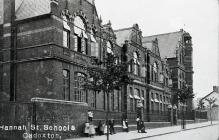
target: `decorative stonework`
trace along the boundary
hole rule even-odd
[[[65,16],[70,20],[68,21],[73,23],[76,16],[77,17],[78,16],[82,18],[84,21],[87,27],[87,29],[90,33],[92,29],[94,32],[95,33],[97,33],[97,27],[93,24],[90,25],[87,17],[85,13],[81,10],[76,11],[74,14],[71,14],[68,9],[64,9],[63,11],[62,9],[61,16]]]
[[[52,4],[53,3],[57,5],[59,4],[58,1],[59,0],[50,0]]]

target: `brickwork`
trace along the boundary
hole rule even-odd
[[[0,126],[25,126],[26,129],[18,130],[14,130],[11,136],[11,130],[0,130],[0,139],[23,140],[26,134],[48,134],[57,136],[56,139],[72,138],[81,136],[83,130],[83,126],[87,119],[87,112],[88,108],[86,104],[80,104],[72,102],[66,102],[55,100],[44,100],[38,99],[37,101],[30,103],[23,103],[15,102],[17,103],[7,102],[0,102],[0,114],[1,112],[0,121]],[[55,126],[60,126],[63,128],[58,130],[47,130],[47,126],[50,126],[50,128],[55,128]],[[33,125],[38,126],[38,130],[36,129],[32,131]],[[69,129],[64,130],[64,127],[69,128]],[[40,139],[39,137],[34,139]]]
[[[122,55],[122,48],[126,41],[128,42],[125,55],[128,62],[135,62],[130,65],[130,69],[128,75],[134,79],[133,83],[124,87],[119,91],[115,91],[110,97],[110,117],[119,117],[117,121],[121,120],[123,114],[126,113],[128,119],[135,120],[138,112],[137,105],[140,109],[140,113],[143,119],[149,121],[161,121],[168,120],[166,116],[161,117],[161,112],[166,110],[171,94],[171,87],[167,81],[160,81],[160,77],[171,79],[170,75],[172,74],[173,88],[178,88],[180,82],[187,82],[192,84],[191,64],[192,58],[192,54],[189,47],[183,51],[183,45],[181,46],[176,58],[170,58],[163,60],[160,55],[157,42],[153,41],[153,47],[151,50],[142,45],[142,32],[136,23],[132,27],[127,28],[130,32],[129,38],[122,41],[122,45],[118,43],[119,37],[115,34],[126,29],[122,29],[117,31],[113,31],[110,20],[107,24],[102,25],[101,20],[98,16],[95,5],[92,4],[85,0],[73,0],[69,1],[60,1],[51,4],[51,13],[26,19],[16,21],[16,50],[15,54],[16,64],[16,101],[23,102],[30,102],[32,98],[36,97],[63,100],[76,101],[76,93],[82,93],[75,90],[76,84],[75,78],[77,73],[83,74],[87,77],[86,67],[91,65],[91,50],[92,34],[98,44],[99,48],[99,54],[98,59],[103,60],[106,55],[108,41],[112,46],[113,53],[121,59]],[[12,77],[10,74],[11,68],[11,27],[9,23],[11,22],[11,7],[9,0],[5,0],[5,8],[4,24],[0,26],[0,59],[1,63],[0,68],[0,101],[9,101],[12,92],[10,85]],[[86,101],[92,110],[96,112],[93,119],[98,120],[105,118],[107,102],[106,96],[102,92],[94,94],[86,90]],[[75,51],[76,45],[75,37],[76,31],[74,23],[75,17],[80,17],[85,25],[85,30],[80,36],[87,36],[87,55],[82,52]],[[70,32],[69,40],[69,48],[63,45],[64,36],[63,32],[65,27],[64,26],[63,15],[68,18],[66,23],[69,27],[68,31]],[[69,99],[65,99],[63,70],[69,71]],[[189,54],[185,57],[186,67],[179,63],[179,56],[184,51]],[[157,63],[157,79],[152,78],[152,71],[155,63]],[[134,63],[138,65],[139,71],[133,71],[134,67]],[[184,72],[187,70],[184,78],[179,78],[182,72]],[[139,107],[137,103],[140,100],[143,106]],[[153,110],[160,111],[160,113],[151,113]],[[158,101],[154,101],[155,94]],[[150,112],[150,118],[146,118]],[[134,52],[138,57],[136,60]],[[134,89],[132,94],[130,88]],[[155,105],[152,108],[152,101]]]

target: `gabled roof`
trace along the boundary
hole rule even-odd
[[[132,28],[123,28],[125,29],[114,30],[115,35],[116,35],[117,39],[116,42],[117,40],[117,44],[121,46],[123,43],[124,45],[125,40],[131,40]]]
[[[205,103],[205,99],[210,98],[216,98],[216,100],[214,104],[215,104],[219,105],[219,93],[214,91],[211,92],[202,98],[201,99],[200,101],[204,101]]]
[[[20,20],[29,18],[46,14],[49,14],[51,12],[51,8],[50,3],[51,5],[51,0],[15,0],[15,4],[16,20]],[[4,16],[4,0],[0,0],[0,24],[4,23],[3,22]],[[94,0],[85,0],[88,1],[90,4],[95,5]],[[96,12],[96,8],[95,6],[95,10]]]
[[[51,12],[51,8],[50,5],[51,1],[49,0],[16,0],[15,3],[16,20],[19,20],[28,18],[37,16],[50,13]]]
[[[51,8],[50,6],[51,0],[15,0],[15,8],[16,20],[20,20],[29,18],[41,15],[47,14],[51,12]],[[0,0],[0,24],[2,24],[4,19],[4,1],[2,0]]]
[[[162,34],[155,35],[143,37],[142,42],[144,47],[148,47],[146,48],[151,49],[152,45],[151,42],[157,38],[158,40],[158,46],[160,51],[160,55],[162,59],[167,58],[171,58],[176,57],[176,50],[179,45],[179,41],[180,41],[182,37],[183,31],[177,31],[179,32],[174,32],[170,33]]]

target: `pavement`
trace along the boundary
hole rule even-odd
[[[136,131],[123,132],[119,132],[115,134],[111,135],[109,135],[109,139],[112,140],[138,140],[146,138],[159,136],[173,133],[177,133],[183,131],[191,130],[192,129],[196,129],[209,126],[211,125],[211,124],[210,120],[209,122],[196,123],[190,124],[186,124],[186,129],[182,129],[180,125],[176,126],[164,127],[160,128],[146,129],[147,133],[138,133],[136,129]],[[104,140],[106,139],[106,135],[102,135],[102,136],[87,137],[78,138],[70,139],[65,139],[68,140]],[[219,122],[218,121],[214,121],[213,120],[212,125],[218,125]]]

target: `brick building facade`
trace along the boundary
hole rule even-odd
[[[146,45],[147,47],[148,42],[155,40],[157,40],[161,55],[161,58],[166,60],[166,62],[168,65],[171,72],[172,86],[172,93],[173,97],[178,89],[180,89],[185,85],[190,86],[193,92],[193,63],[192,46],[192,42],[191,40],[192,38],[189,33],[181,29],[180,31],[176,32],[169,33],[156,35],[145,37],[144,36],[143,41]],[[193,107],[192,103],[192,99],[187,100],[188,109],[192,109]],[[178,104],[174,98],[172,98],[172,104],[176,104],[179,108],[184,105],[178,105]]]
[[[122,48],[126,47],[125,55],[131,63],[129,67],[129,76],[134,79],[133,84],[127,86],[121,90],[117,90],[110,95],[110,113],[111,117],[120,120],[125,111],[127,118],[134,121],[138,114],[146,121],[168,121],[167,107],[170,102],[172,94],[171,87],[179,89],[184,81],[192,87],[192,55],[191,38],[189,34],[183,31],[178,32],[181,36],[172,40],[165,39],[166,43],[164,42],[160,43],[159,35],[153,38],[149,37],[143,37],[138,24],[134,24],[132,27],[113,31],[110,22],[104,25],[98,15],[93,1],[81,0],[65,0],[61,1],[55,0],[40,0],[36,2],[33,0],[16,0],[15,2],[10,0],[4,0],[2,4],[3,12],[3,19],[0,25],[0,101],[7,101],[30,102],[32,98],[37,97],[67,101],[84,102],[88,104],[93,110],[95,115],[94,120],[104,119],[106,110],[106,95],[101,93],[97,94],[93,92],[84,90],[82,86],[84,78],[87,76],[86,67],[90,65],[93,57],[102,60],[106,57],[106,53],[112,53],[121,57]],[[176,53],[174,48],[175,57],[169,56],[167,52],[168,48],[163,48],[162,44],[167,44],[172,41],[180,42]],[[165,52],[167,54],[164,58]]]

